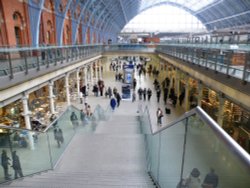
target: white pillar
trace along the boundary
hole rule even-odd
[[[189,83],[189,79],[188,75],[186,79],[185,92],[185,97],[184,101],[185,105],[185,111],[188,111],[190,107],[189,98],[189,91],[190,87]]]
[[[169,75],[168,76],[169,72],[168,70],[169,66],[166,62],[166,77],[170,76]]]
[[[80,79],[79,75],[80,69],[78,68],[76,72],[76,76],[77,88],[77,97],[80,98]]]
[[[26,95],[22,98],[23,110],[23,114],[22,114],[24,117],[25,121],[25,125],[26,129],[27,129],[31,130],[31,126],[30,117],[31,112],[29,111],[28,104],[28,94]],[[34,134],[32,132],[28,132],[28,140],[31,151],[32,150],[36,149],[34,147],[34,140],[32,135]]]
[[[91,63],[90,68],[90,85],[93,85],[93,67]]]
[[[222,127],[223,125],[223,118],[224,110],[225,98],[223,96],[219,95],[218,98],[219,100],[218,113],[217,123]]]
[[[175,75],[175,89],[177,96],[178,99],[180,95],[180,71],[178,70],[176,70]],[[180,100],[177,100],[177,104],[179,101]]]
[[[98,67],[97,64],[98,64],[96,60],[95,65],[95,83],[99,82],[98,81],[98,69],[97,71]]]
[[[174,87],[173,86],[173,80],[174,78],[173,71],[172,69],[170,76],[170,88]]]
[[[55,97],[53,91],[54,82],[50,82],[48,86],[49,86],[49,94],[50,106],[50,110],[53,115],[55,112],[54,97]]]
[[[84,83],[87,88],[88,79],[87,74],[87,67],[83,67],[84,71]]]
[[[202,83],[200,82],[198,82],[198,106],[202,107],[201,106],[201,102],[203,97],[203,89],[204,87]]]
[[[102,63],[100,59],[98,63],[99,79],[103,80],[102,79],[102,75],[101,68]]]
[[[68,106],[72,103],[70,101],[70,97],[69,82],[69,74],[66,74],[65,78],[65,82],[66,96],[66,101]]]

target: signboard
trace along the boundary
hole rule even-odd
[[[131,88],[130,90],[131,87],[128,83],[127,85],[123,85],[122,88],[122,99],[130,99],[131,97]]]

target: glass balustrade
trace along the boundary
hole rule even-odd
[[[150,119],[148,109],[145,109],[141,116],[141,125],[145,136],[146,152],[146,156],[148,164],[148,170],[161,187],[176,187],[181,180],[187,184],[189,180],[196,181],[200,188],[204,184],[209,184],[208,178],[209,179],[216,184],[216,178],[211,180],[214,176],[210,173],[212,169],[218,176],[218,187],[236,188],[234,187],[248,188],[250,184],[250,156],[226,133],[201,109],[198,107],[185,114],[176,121],[153,133],[148,133],[150,129],[146,127],[150,125]]]
[[[49,141],[48,136],[46,133],[30,131],[30,130],[13,129],[1,127],[0,140],[1,162],[2,168],[0,171],[0,182],[3,182],[18,178],[39,172],[47,170],[52,168],[50,152],[49,147]]]
[[[0,144],[1,160],[2,170],[0,170],[0,183],[1,183],[25,176],[52,169],[57,163],[76,132],[81,131],[88,133],[92,133],[95,129],[99,121],[105,119],[105,112],[100,105],[97,105],[92,116],[87,124],[81,119],[81,113],[83,113],[73,106],[68,107],[67,109],[42,132],[35,131],[24,129],[17,129],[12,127],[0,126]]]

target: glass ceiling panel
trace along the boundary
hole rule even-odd
[[[169,2],[170,3],[175,3],[183,6],[186,7],[194,12],[199,10],[203,8],[216,1],[217,0],[142,0],[142,1],[140,9],[141,10],[159,3]]]
[[[162,6],[157,6],[149,9],[143,12],[135,17],[125,26],[121,32],[151,32],[155,33],[160,32],[193,32],[191,33],[198,32],[202,32],[206,31],[206,29],[204,25],[194,16],[188,12],[180,8],[174,6],[168,5],[160,5]]]

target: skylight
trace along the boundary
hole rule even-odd
[[[123,28],[122,32],[150,32],[154,33],[161,32],[182,32],[186,33],[188,32],[192,33],[197,32],[202,32],[206,31],[206,29],[204,25],[194,16],[188,12],[180,8],[174,6],[166,5],[160,5],[162,6],[157,6],[147,10],[143,12],[135,17]]]
[[[173,3],[178,4],[182,6],[186,7],[195,12],[211,4],[217,0],[140,0],[143,1],[139,4],[141,4],[140,10],[142,10],[153,5],[155,5],[159,3]]]

